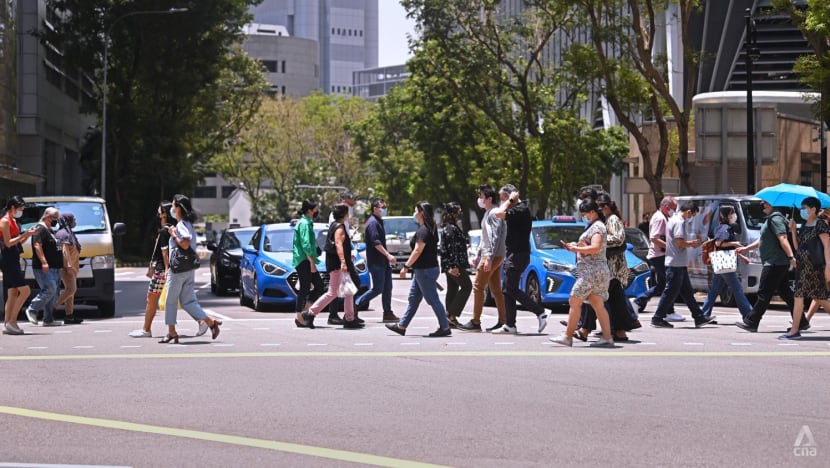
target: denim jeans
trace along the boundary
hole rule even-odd
[[[381,302],[384,315],[388,315],[393,313],[391,306],[392,288],[392,270],[391,265],[387,264],[373,264],[369,265],[369,270],[371,278],[371,289],[367,291],[357,299],[355,304],[358,310],[365,306],[374,298],[381,294]]]
[[[407,308],[399,323],[400,327],[407,327],[416,313],[422,299],[426,300],[427,304],[431,306],[438,320],[440,329],[447,329],[449,325],[445,310],[437,291],[436,282],[440,274],[440,270],[437,266],[430,268],[421,268],[414,270],[413,277],[409,293]]]
[[[663,319],[672,312],[674,303],[678,296],[682,298],[684,302],[690,310],[692,315],[696,320],[703,317],[703,313],[696,301],[694,295],[694,291],[691,285],[687,267],[666,267],[666,284],[657,309],[652,320]]]
[[[33,273],[40,289],[38,293],[31,301],[28,308],[36,312],[43,311],[43,322],[50,322],[54,321],[54,313],[55,307],[58,297],[58,288],[60,280],[61,268],[49,268],[48,272],[44,273],[41,269],[34,269]]]
[[[168,325],[175,325],[178,311],[178,303],[195,321],[204,320],[207,316],[199,304],[197,300],[195,289],[195,270],[178,273],[168,272],[167,285],[168,291],[165,306],[165,323]]]
[[[720,294],[724,287],[728,287],[732,293],[739,311],[744,319],[751,312],[752,307],[743,291],[741,283],[737,273],[732,271],[732,273],[716,274],[713,277],[712,285],[702,306],[702,310],[705,316],[710,316],[713,308],[716,297]]]

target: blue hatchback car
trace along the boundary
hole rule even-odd
[[[525,291],[537,302],[549,307],[567,304],[569,296],[576,279],[576,254],[564,250],[560,241],[576,242],[587,226],[586,223],[578,221],[572,216],[555,216],[550,220],[536,221],[532,223],[530,264],[520,280],[520,288]],[[631,247],[625,252],[629,270],[629,283],[625,291],[627,296],[632,297],[638,295],[646,290],[649,276],[649,269],[647,264],[631,252]]]
[[[295,222],[263,225],[254,233],[249,245],[245,246],[240,261],[240,281],[239,292],[240,304],[261,312],[268,305],[294,308],[299,287],[298,275],[292,265]],[[370,288],[370,278],[366,262],[358,250],[354,263],[359,276],[358,295]],[[328,231],[328,225],[323,223],[315,223],[314,228],[317,244],[321,250],[324,248]],[[326,289],[328,284],[324,255],[319,255],[316,267],[321,274]]]

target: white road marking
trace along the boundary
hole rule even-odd
[[[126,270],[122,271],[120,271],[115,273],[114,275],[115,277],[130,276],[134,275],[135,273],[134,271]]]
[[[402,346],[407,346],[420,345],[420,343],[418,342],[403,342],[399,344]]]
[[[94,346],[88,346],[84,345],[82,346],[74,346],[73,349],[93,349],[96,347]]]
[[[0,468],[133,468],[129,466],[101,465],[81,465],[59,464],[25,463],[10,463],[0,462]]]
[[[280,346],[280,343],[263,343],[259,345],[265,347],[273,347]]]
[[[253,330],[270,330],[270,328],[268,327],[257,327],[253,328]]]
[[[119,347],[122,348],[126,348],[124,349],[131,348],[140,348],[143,346],[139,345],[123,345]]]
[[[641,342],[640,345],[652,346],[656,346],[657,343],[655,342]]]
[[[354,346],[372,346],[375,344],[371,343],[354,343]]]
[[[778,343],[778,346],[799,346],[799,344],[797,343]]]
[[[204,309],[205,313],[213,317],[218,318],[224,321],[233,321],[234,319],[232,318],[218,313],[213,310],[209,309]]]
[[[219,343],[217,344],[213,344],[214,347],[231,347],[235,346],[235,344],[229,343]]]
[[[74,333],[70,330],[62,330],[60,331],[56,331],[53,333],[58,334],[69,334]]]
[[[684,345],[691,346],[703,346],[704,344],[705,343],[693,342],[685,342]]]
[[[327,346],[327,343],[307,343],[307,346],[314,347]]]
[[[496,345],[513,345],[516,343],[512,342],[497,342],[493,344]]]
[[[111,330],[94,330],[94,333],[110,333],[113,331]]]
[[[733,346],[751,346],[752,344],[753,343],[741,342],[734,342],[730,344]]]
[[[392,301],[400,302],[401,303],[408,304],[408,300],[404,300],[396,298],[392,298]]]
[[[450,342],[446,344],[450,346],[459,346],[466,345],[466,343],[464,342]]]
[[[42,346],[37,346],[35,347],[29,347],[26,349],[35,350],[48,349],[48,347]]]

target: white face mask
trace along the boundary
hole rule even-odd
[[[668,211],[668,216],[670,217],[674,215],[676,213],[675,210],[671,209],[669,210]]]
[[[479,208],[484,209],[485,209],[485,205],[484,200],[483,198],[478,198],[477,200],[477,204]]]
[[[14,215],[14,218],[18,218],[22,217],[23,213],[23,210],[17,210]]]
[[[387,208],[381,208],[380,211],[380,215],[381,217],[385,217],[387,214]]]
[[[736,213],[732,213],[729,217],[728,220],[730,224],[735,224],[737,221],[737,215]]]

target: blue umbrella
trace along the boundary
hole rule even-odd
[[[830,208],[830,195],[819,191],[812,187],[808,186],[785,183],[781,183],[775,186],[764,188],[754,195],[773,206],[784,207],[800,207],[802,202],[805,198],[812,197],[817,198],[821,203],[821,208]]]

